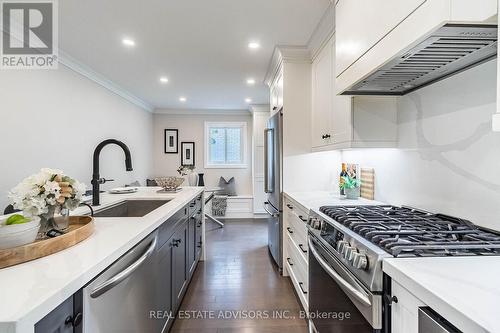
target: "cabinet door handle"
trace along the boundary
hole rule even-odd
[[[290,266],[293,266],[293,264],[290,259],[291,258],[286,258],[286,259]]]
[[[293,229],[292,231],[290,227],[287,227],[287,231],[291,234],[293,234]]]
[[[331,137],[331,135],[329,134],[324,134],[323,136],[322,134],[322,139],[327,139]]]
[[[277,106],[275,106],[271,109],[276,110],[277,108]]]
[[[303,288],[303,282],[299,282],[299,287],[301,290],[303,294],[307,294],[307,290],[306,292]]]
[[[293,209],[293,206],[289,204],[287,204],[287,206],[289,209]]]
[[[297,216],[300,217],[298,218],[304,222],[307,222],[307,218],[306,220],[302,215]]]
[[[303,244],[300,244],[298,245],[301,250],[303,253],[307,253],[307,249],[306,251],[303,247]]]
[[[179,245],[182,241],[182,239],[173,239],[172,244],[173,246],[178,247]]]

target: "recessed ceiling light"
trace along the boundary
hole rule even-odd
[[[160,77],[160,79],[159,79],[161,83],[168,83],[169,81],[167,77]]]
[[[135,45],[135,41],[129,38],[123,38],[122,41],[123,45],[130,47],[136,46]]]
[[[249,48],[252,49],[256,49],[260,48],[260,44],[257,42],[250,42],[248,45]]]
[[[180,98],[179,96],[179,101],[182,102],[186,102],[187,100],[187,98],[182,96]]]
[[[252,99],[250,98],[245,98],[245,102],[247,103],[251,103],[252,101]]]
[[[247,84],[250,85],[254,85],[255,83],[255,79],[251,78],[247,79]]]

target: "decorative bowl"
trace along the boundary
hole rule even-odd
[[[184,178],[180,177],[172,176],[168,176],[170,177],[161,177],[155,178],[157,185],[167,190],[174,190],[178,188],[185,180]]]
[[[33,216],[35,217],[30,217],[31,221],[24,223],[19,224],[5,225],[7,218],[4,218],[0,219],[0,237],[2,237],[9,234],[14,233],[20,232],[31,229],[39,225],[41,219],[37,216]]]
[[[33,217],[31,221],[26,223],[11,225],[5,225],[5,219],[0,222],[0,250],[5,249],[16,247],[31,243],[35,241],[39,231],[40,227],[40,217]]]

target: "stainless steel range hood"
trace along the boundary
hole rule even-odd
[[[424,40],[405,52],[395,57],[368,76],[354,84],[341,94],[345,95],[403,95],[482,63],[495,57],[497,53],[497,25],[472,25],[446,24],[429,35]]]

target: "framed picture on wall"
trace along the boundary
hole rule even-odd
[[[167,154],[178,154],[178,129],[165,129],[164,132],[164,152]]]
[[[181,145],[181,165],[184,166],[195,166],[195,143],[193,142],[182,142]]]

